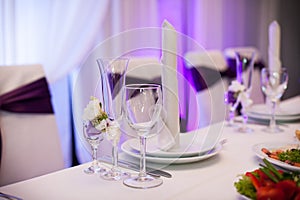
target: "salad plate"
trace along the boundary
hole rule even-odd
[[[178,147],[169,149],[168,151],[161,150],[159,147],[157,137],[152,137],[147,139],[146,155],[150,156],[161,157],[171,158],[186,157],[196,156],[204,153],[212,149],[216,144],[218,140],[219,135],[215,135],[217,136],[212,138],[210,133],[210,137],[206,137],[206,133],[200,133],[196,131],[192,131],[194,132],[185,133],[181,133],[179,134],[180,140],[180,144]],[[128,142],[131,148],[137,151],[140,151],[139,140],[135,138],[132,139],[128,140]]]
[[[277,150],[281,149],[282,150],[286,150],[292,148],[299,148],[299,144],[295,143],[260,143],[253,146],[252,149],[257,156],[262,159],[265,158],[271,163],[280,167],[287,170],[296,171],[300,172],[300,167],[294,166],[291,165],[284,162],[280,161],[276,159],[271,158],[260,149],[265,148],[271,151],[273,150]]]
[[[159,157],[146,155],[146,160],[147,162],[163,164],[180,164],[196,162],[207,159],[216,155],[220,152],[222,148],[222,144],[221,143],[217,143],[214,148],[202,154],[198,154],[193,156],[187,157]],[[137,150],[132,148],[129,140],[125,142],[121,145],[121,147],[122,151],[126,154],[135,158],[140,158],[139,150],[138,152]]]

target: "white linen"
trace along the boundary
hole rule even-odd
[[[179,123],[179,109],[178,90],[177,67],[177,34],[173,26],[165,19],[162,25],[162,56],[161,60],[162,66],[162,79],[163,99],[163,103],[165,114],[164,122],[165,122],[164,130],[159,133],[158,141],[159,145],[162,149],[167,150],[173,147],[175,148],[179,146],[179,134],[180,130]]]
[[[274,71],[279,71],[281,67],[280,54],[280,27],[277,21],[273,21],[269,26],[269,40],[268,55],[268,59],[269,69],[271,69]]]
[[[239,196],[234,187],[233,183],[237,180],[237,176],[247,171],[257,169],[262,161],[256,156],[252,149],[255,144],[267,142],[285,142],[289,143],[294,140],[295,129],[299,128],[300,123],[288,124],[288,127],[282,126],[285,132],[277,134],[264,133],[262,130],[265,126],[250,124],[248,125],[255,130],[250,134],[242,134],[234,131],[234,128],[225,126],[221,130],[223,138],[227,138],[227,142],[219,154],[209,159],[189,164],[175,165],[168,166],[154,165],[161,167],[167,167],[164,169],[172,174],[172,178],[166,178],[162,177],[163,181],[162,185],[156,188],[144,190],[134,189],[125,186],[119,181],[112,182],[101,179],[98,175],[87,175],[82,171],[91,163],[88,163],[36,178],[4,187],[0,188],[1,192],[13,194],[24,199],[37,200],[41,199],[45,200],[62,199],[67,200],[96,199],[100,197],[104,199],[140,199],[149,200],[158,199],[165,200],[169,199],[176,200],[187,199],[185,200],[202,199],[227,200],[239,199]],[[121,159],[131,159],[130,157],[120,154]],[[130,171],[132,174],[137,172]]]

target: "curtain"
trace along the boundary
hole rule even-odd
[[[53,102],[59,128],[67,166],[71,165],[71,112],[70,98],[72,98],[69,83],[69,75],[81,65],[84,60],[95,47],[109,38],[129,30],[147,27],[160,27],[165,18],[172,23],[177,31],[193,39],[206,49],[222,49],[232,46],[255,46],[261,50],[264,59],[266,60],[268,29],[268,24],[276,18],[278,0],[270,1],[252,0],[254,1],[240,0],[153,0],[148,1],[132,0],[41,0],[1,0],[0,5],[0,65],[39,63],[43,65],[48,81],[50,82]],[[109,52],[114,53],[121,47],[128,45],[138,39],[138,35],[130,41],[121,41],[106,49],[104,54]],[[79,157],[80,163],[91,159],[83,152]],[[181,47],[187,52],[195,49],[190,44],[186,44]],[[183,66],[181,64],[178,68],[182,70]]]

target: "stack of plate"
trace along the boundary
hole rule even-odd
[[[161,150],[158,145],[157,141],[157,137],[152,137],[147,139],[147,143],[146,158],[147,162],[166,164],[178,164],[195,162],[207,159],[219,153],[222,148],[222,144],[218,142],[220,134],[220,131],[211,133],[209,132],[206,133],[202,130],[198,130],[185,133],[180,133],[180,145],[167,151]],[[136,158],[140,158],[140,147],[138,139],[134,138],[126,141],[122,144],[121,148],[123,152],[131,156]]]
[[[275,116],[276,120],[283,122],[287,122],[299,120],[300,118],[300,96],[298,96],[293,98],[280,102],[277,108],[276,109]],[[253,119],[258,120],[270,120],[271,116],[271,109],[270,105],[264,104],[256,104],[251,107],[248,112],[248,116]]]

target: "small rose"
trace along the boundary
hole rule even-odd
[[[239,81],[234,80],[228,88],[229,91],[236,92],[244,91],[245,90],[245,86],[238,82]]]
[[[106,113],[102,110],[102,107],[100,102],[97,98],[93,97],[91,97],[91,99],[88,104],[84,109],[84,112],[82,117],[84,121],[85,120],[90,121],[93,127],[95,127],[97,130],[102,131],[106,129],[107,125],[106,119],[108,119],[108,117]]]

